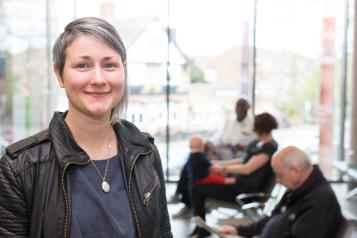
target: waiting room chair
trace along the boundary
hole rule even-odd
[[[240,211],[252,221],[257,221],[263,216],[269,216],[286,191],[285,187],[279,184],[275,184],[271,192],[269,193],[262,193],[242,194],[238,195],[236,199],[237,202],[241,207]]]
[[[357,220],[347,219],[345,219],[338,230],[335,238],[356,238],[357,236]]]
[[[206,206],[207,210],[213,210],[220,211],[219,208],[224,208],[233,209],[237,211],[236,213],[232,215],[228,215],[229,218],[233,218],[237,216],[237,214],[242,213],[247,216],[251,219],[250,215],[251,211],[246,208],[245,207],[244,211],[242,207],[248,204],[255,202],[261,204],[265,203],[271,196],[276,184],[275,176],[273,173],[272,176],[268,179],[266,183],[265,182],[264,190],[258,193],[243,193],[237,196],[236,201],[237,202],[230,202],[212,198],[207,198],[206,202]]]

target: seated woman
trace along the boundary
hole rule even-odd
[[[214,164],[212,169],[218,172],[228,173],[236,175],[236,183],[231,185],[218,185],[214,184],[206,185],[197,185],[192,187],[191,192],[191,199],[194,215],[205,219],[205,201],[208,197],[220,199],[228,201],[235,201],[236,196],[243,193],[259,192],[263,190],[267,180],[268,180],[274,175],[270,165],[270,161],[278,146],[277,142],[273,139],[272,130],[277,128],[278,124],[275,118],[270,113],[263,113],[255,116],[254,131],[257,135],[257,139],[250,143],[246,149],[245,154],[241,163],[237,160],[233,160],[230,162],[217,162]],[[211,235],[206,230],[196,227],[192,234],[199,238]]]

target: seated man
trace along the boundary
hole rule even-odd
[[[225,124],[221,131],[212,136],[207,144],[210,149],[209,154],[215,154],[216,158],[220,160],[224,160],[236,158],[241,156],[242,152],[249,143],[255,139],[255,136],[253,130],[253,125],[254,121],[252,116],[248,112],[249,108],[249,104],[246,99],[241,98],[236,102],[235,111],[236,117],[231,119],[226,120]]]
[[[219,228],[219,232],[233,234],[245,237],[252,237],[257,235],[261,238],[283,238],[287,237],[302,238],[333,238],[338,227],[343,220],[339,204],[333,191],[330,185],[316,165],[313,166],[305,153],[296,147],[291,146],[284,149],[273,158],[271,163],[278,182],[287,187],[287,191],[272,213],[270,217],[263,218],[258,222],[247,225],[243,225],[235,227],[230,226],[226,226]]]

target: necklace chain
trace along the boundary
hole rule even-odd
[[[109,186],[108,182],[106,180],[107,173],[109,166],[109,159],[111,147],[112,147],[111,144],[108,144],[108,146],[107,161],[104,173],[104,176],[102,176],[99,170],[91,158],[90,160],[93,166],[102,180],[102,187],[104,182],[105,183]],[[105,190],[104,188],[102,189]],[[109,193],[109,188],[108,191]],[[103,191],[105,192],[107,191]]]

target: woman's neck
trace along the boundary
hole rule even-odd
[[[108,145],[111,144],[111,148],[116,148],[116,144],[115,134],[111,124],[109,118],[105,119],[96,119],[84,116],[83,114],[76,113],[69,111],[68,112],[65,120],[74,138],[79,146],[93,159],[101,159],[106,157]],[[116,150],[112,149],[111,156],[116,154]]]

